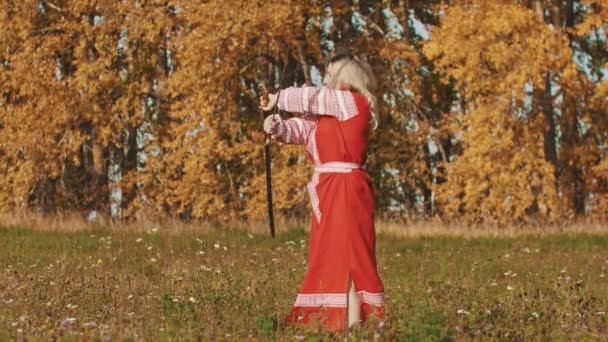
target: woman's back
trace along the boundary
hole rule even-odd
[[[367,151],[370,115],[368,106],[365,97],[358,93],[353,92],[352,97],[356,106],[357,114],[347,120],[340,121],[334,116],[320,116],[314,133],[317,144],[317,149],[321,163],[333,162],[335,161],[356,163],[361,165],[365,163]]]

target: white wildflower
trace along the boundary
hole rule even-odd
[[[77,319],[73,317],[70,317],[66,319],[62,322],[69,323],[73,323],[77,321]]]

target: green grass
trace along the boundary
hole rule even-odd
[[[211,230],[203,233],[187,232],[179,234],[107,230],[71,233],[43,232],[0,227],[0,340],[25,338],[33,340],[81,340],[87,338],[106,340],[242,340],[251,337],[257,340],[325,339],[329,338],[443,341],[467,339],[500,340],[504,339],[527,340],[594,340],[608,337],[608,236],[565,235],[470,239],[441,237],[409,239],[379,234],[377,247],[379,270],[385,283],[387,320],[383,326],[371,323],[347,332],[332,335],[312,330],[305,331],[284,326],[282,319],[289,311],[304,273],[308,236],[302,229],[280,234],[275,240],[241,231]]]

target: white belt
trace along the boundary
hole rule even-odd
[[[321,213],[319,200],[317,192],[316,187],[319,183],[319,175],[322,173],[349,173],[353,171],[351,170],[361,169],[361,165],[356,163],[344,162],[329,162],[321,164],[315,166],[315,170],[311,181],[308,185],[308,189],[311,200],[311,203],[314,215],[315,215],[319,223],[321,222]]]
[[[349,173],[353,170],[362,168],[360,164],[348,162],[329,162],[321,164],[315,166],[315,173]]]

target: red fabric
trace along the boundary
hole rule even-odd
[[[322,213],[320,223],[313,215],[307,269],[299,294],[313,296],[300,296],[287,318],[287,323],[313,325],[319,323],[329,330],[339,330],[345,327],[347,316],[345,301],[347,295],[349,278],[351,276],[361,304],[361,319],[371,316],[383,319],[383,284],[378,274],[375,255],[374,204],[372,181],[369,175],[363,170],[354,170],[349,173],[321,173],[315,189],[319,200],[319,208]],[[317,125],[314,131],[319,162],[324,163],[337,161],[364,164],[366,159],[370,115],[366,99],[361,94],[351,93],[357,107],[358,113],[350,119],[341,121],[335,116],[322,115],[318,117]],[[334,301],[328,306],[314,303],[298,304],[301,297],[323,300],[328,293]],[[309,149],[309,156],[315,160]]]

